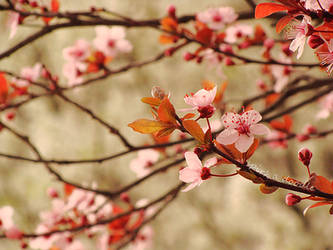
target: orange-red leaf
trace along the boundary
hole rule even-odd
[[[160,22],[161,24],[163,29],[167,31],[176,31],[178,26],[178,24],[176,20],[170,17],[167,17],[163,18]]]
[[[157,111],[159,120],[160,120],[167,123],[171,123],[176,126],[177,126],[175,109],[174,108],[167,97],[165,97],[162,101]]]
[[[60,5],[58,1],[59,0],[52,0],[51,3],[51,11],[56,12],[59,10]]]
[[[196,39],[200,42],[206,45],[211,43],[213,34],[214,34],[212,30],[208,28],[204,28],[204,29],[199,30],[196,35]]]
[[[250,172],[240,170],[236,171],[238,172],[238,174],[245,178],[250,180],[254,183],[257,184],[262,183],[265,181],[262,178],[258,177],[254,174]]]
[[[204,144],[205,140],[205,135],[202,129],[198,123],[196,121],[192,120],[184,120],[183,123],[184,128],[198,141],[202,144]]]
[[[149,97],[144,97],[140,100],[144,103],[154,106],[159,106],[161,104],[161,100],[159,98]]]
[[[315,187],[317,189],[322,192],[330,194],[333,194],[333,189],[332,184],[329,180],[322,176],[317,176],[317,175],[313,177],[310,180],[311,185]]]
[[[262,193],[266,194],[270,194],[274,192],[279,188],[275,186],[268,186],[263,183],[264,184],[261,184],[259,188]]]
[[[321,206],[328,205],[332,205],[332,203],[328,202],[318,202],[314,204],[309,206],[306,208],[305,209],[303,212],[303,215],[305,215],[309,209]]]
[[[150,134],[158,132],[166,128],[168,128],[172,127],[172,125],[159,121],[155,121],[147,119],[139,119],[127,125],[137,132],[145,134]]]
[[[8,86],[7,81],[3,73],[0,73],[0,104],[2,104],[6,102],[8,95]]]
[[[189,119],[190,119],[196,116],[195,115],[194,113],[189,113],[185,115],[182,119],[182,120]]]
[[[171,44],[177,42],[179,38],[177,36],[167,35],[161,34],[163,35],[160,35],[159,39],[159,43],[162,44]]]
[[[71,194],[75,188],[75,187],[71,185],[66,183],[64,186],[64,190],[65,194],[67,197],[71,195]]]
[[[276,32],[279,33],[280,33],[287,24],[293,19],[295,18],[292,16],[291,16],[288,15],[283,17],[277,22],[276,27]]]
[[[276,12],[288,10],[289,8],[283,5],[275,3],[261,3],[256,6],[255,13],[255,18],[257,19],[265,17],[270,15]]]
[[[175,129],[175,127],[168,127],[166,128],[161,130],[155,135],[158,137],[164,137],[170,135]]]

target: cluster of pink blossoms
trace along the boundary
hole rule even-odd
[[[40,215],[41,222],[36,227],[35,234],[42,236],[33,237],[28,240],[22,239],[23,232],[16,227],[12,218],[14,212],[12,207],[8,206],[0,208],[0,228],[6,237],[12,239],[22,240],[21,245],[24,248],[29,247],[33,249],[47,250],[51,249],[66,250],[83,250],[87,249],[83,243],[76,237],[76,234],[69,231],[63,230],[83,226],[92,225],[83,231],[88,237],[96,240],[96,245],[97,249],[105,250],[109,249],[111,244],[121,241],[128,231],[134,230],[147,218],[156,212],[156,207],[150,207],[145,210],[135,212],[127,216],[122,217],[108,224],[98,224],[99,221],[111,218],[123,212],[123,209],[114,203],[108,200],[103,195],[97,195],[93,192],[83,190],[74,188],[67,197],[61,198],[55,189],[50,188],[47,193],[52,199],[52,206],[50,210],[41,212]],[[144,226],[138,233],[136,237],[130,246],[132,250],[142,250],[152,246],[153,229],[149,226]],[[127,195],[120,196],[124,202],[128,203],[129,209],[133,208]],[[145,198],[137,202],[136,207],[145,206],[148,202]],[[61,231],[46,235],[51,231]]]
[[[79,84],[83,82],[83,74],[87,72],[95,72],[103,68],[104,63],[122,53],[127,53],[131,52],[133,48],[130,42],[125,39],[126,34],[124,28],[118,27],[109,28],[105,26],[96,27],[96,37],[93,42],[93,46],[88,42],[83,39],[77,40],[73,46],[68,47],[63,50],[63,55],[66,61],[63,67],[63,74],[67,79],[70,86]]]
[[[262,118],[259,112],[253,110],[244,112],[242,115],[231,112],[226,112],[221,118],[224,129],[216,138],[216,141],[221,144],[226,145],[235,144],[236,149],[242,153],[247,152],[253,143],[255,135],[267,135],[271,131],[264,125],[258,123]],[[191,183],[188,187],[183,190],[185,192],[190,190],[199,185],[211,176],[209,168],[217,163],[217,158],[213,157],[206,161],[203,166],[197,154],[192,152],[186,152],[185,157],[187,165],[188,166],[179,171],[179,179],[186,183]],[[184,99],[185,102],[193,107],[192,109],[198,110],[200,114],[200,118],[210,118],[213,114],[215,110],[213,103],[216,93],[216,87],[211,90],[202,89],[190,96],[186,95]],[[201,110],[208,110],[211,112],[204,112]]]

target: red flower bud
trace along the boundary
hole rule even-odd
[[[297,135],[296,136],[297,140],[301,142],[308,140],[310,138],[309,135],[301,134]]]
[[[193,60],[196,56],[195,55],[188,52],[186,52],[183,57],[184,57],[184,60],[188,61]]]
[[[176,9],[174,5],[170,5],[168,8],[168,16],[172,18],[176,18]]]
[[[130,203],[130,199],[129,195],[125,192],[124,192],[120,194],[120,199],[126,203]]]
[[[302,199],[301,197],[292,193],[288,193],[285,198],[285,201],[288,206],[292,206],[300,202]]]
[[[305,148],[301,148],[298,153],[298,157],[301,162],[306,166],[309,166],[310,165],[310,161],[312,157],[312,153],[309,149]]]

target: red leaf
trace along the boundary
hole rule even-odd
[[[276,27],[276,32],[279,33],[280,33],[285,26],[293,19],[295,18],[292,16],[291,16],[288,15],[283,17],[277,22]]]
[[[6,102],[8,95],[8,86],[7,81],[3,73],[0,73],[0,104],[2,104]]]
[[[71,194],[75,188],[75,187],[71,185],[66,183],[64,186],[64,190],[65,194],[67,197],[71,195]]]
[[[260,185],[260,191],[265,194],[270,194],[274,192],[279,188],[275,186],[268,186],[263,183],[263,184]]]
[[[157,111],[159,120],[163,122],[170,123],[174,125],[175,126],[177,126],[175,109],[174,108],[167,97],[165,97],[162,101]]]
[[[200,42],[206,45],[210,44],[212,40],[213,32],[212,30],[208,28],[204,28],[204,29],[199,30],[196,35],[196,39]]]
[[[205,142],[205,135],[202,129],[198,123],[196,121],[192,120],[184,120],[183,123],[184,128],[198,141],[202,144],[206,143]]]
[[[314,204],[309,206],[306,208],[305,209],[303,212],[303,215],[305,215],[310,208],[313,208],[326,205],[332,205],[332,203],[328,202],[318,202]]]
[[[52,0],[51,3],[51,9],[53,12],[57,12],[59,9],[60,5],[58,1],[59,0]]]
[[[150,120],[146,119],[139,119],[127,125],[137,132],[145,134],[150,134],[155,133],[167,128],[173,127],[173,125],[172,124],[168,124],[163,122]]]
[[[144,103],[154,106],[159,106],[161,104],[161,100],[157,98],[151,97],[144,97],[140,100]]]
[[[265,17],[270,15],[276,12],[288,10],[289,8],[283,5],[274,3],[261,3],[256,6],[255,13],[255,18],[257,19]]]
[[[322,176],[316,176],[316,175],[310,179],[311,184],[317,189],[322,192],[330,194],[333,194],[333,189],[332,184],[329,180]]]

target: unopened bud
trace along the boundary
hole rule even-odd
[[[312,157],[312,153],[309,149],[305,148],[301,148],[298,153],[298,157],[301,162],[306,166],[309,166],[310,165],[310,161]]]
[[[48,188],[47,191],[48,196],[51,198],[57,198],[59,196],[57,191],[53,188]]]
[[[183,56],[184,60],[188,61],[193,60],[196,56],[194,54],[187,52],[185,52]]]
[[[266,47],[268,49],[272,49],[275,43],[274,39],[268,38],[266,39],[265,39],[264,43],[264,47]]]
[[[129,195],[125,192],[124,192],[120,194],[120,199],[126,203],[130,203],[130,199]]]
[[[172,18],[176,18],[176,9],[174,5],[170,5],[168,8],[168,16]]]
[[[311,137],[309,135],[303,134],[298,134],[300,135],[296,135],[297,140],[300,142],[302,142],[307,140]]]
[[[301,197],[292,193],[288,193],[285,198],[285,201],[288,206],[292,206],[300,202],[302,199]]]

